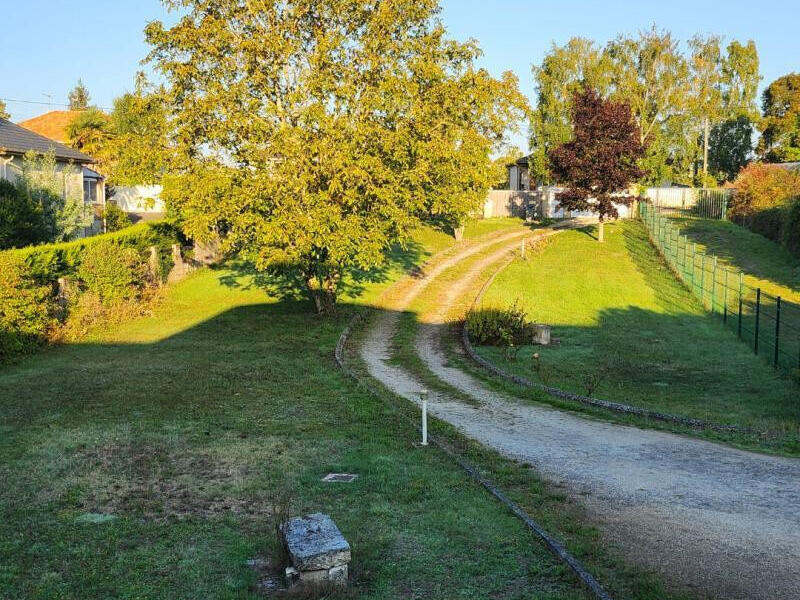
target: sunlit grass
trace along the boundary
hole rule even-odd
[[[607,241],[601,245],[592,237],[593,230],[567,232],[553,238],[541,253],[527,261],[516,261],[499,276],[486,295],[483,306],[506,307],[517,301],[534,321],[554,325],[553,334],[559,342],[551,347],[525,347],[514,362],[505,362],[498,348],[481,348],[479,352],[515,372],[578,393],[590,392],[597,397],[708,420],[779,432],[777,445],[786,451],[798,451],[798,425],[800,421],[797,386],[778,375],[715,318],[708,316],[694,297],[678,283],[650,245],[641,224],[631,221],[607,226]],[[541,368],[538,374],[533,369],[532,354],[539,351]]]

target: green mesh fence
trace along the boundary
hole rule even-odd
[[[677,275],[712,314],[717,316],[739,336],[757,355],[761,356],[777,369],[789,371],[800,368],[800,305],[787,301],[746,284],[742,272],[719,264],[718,257],[697,251],[697,245],[684,236],[669,218],[670,212],[661,210],[650,203],[642,202],[639,207],[639,216],[647,228],[651,241]]]

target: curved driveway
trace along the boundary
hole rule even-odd
[[[532,405],[489,389],[476,379],[449,364],[443,346],[447,319],[464,295],[519,243],[519,235],[506,234],[466,244],[437,262],[423,276],[398,283],[389,311],[382,311],[370,324],[359,351],[371,375],[400,395],[416,403],[421,383],[401,367],[388,362],[401,311],[427,290],[429,284],[459,262],[470,260],[466,274],[442,291],[430,311],[418,317],[422,324],[414,346],[431,373],[478,402],[467,404],[443,393],[430,393],[429,411],[459,428],[465,434],[509,456],[532,464],[545,478],[562,486],[587,508],[607,537],[619,544],[628,559],[661,573],[671,584],[722,599],[800,599],[800,461],[747,452],[685,436],[591,420],[542,405]]]

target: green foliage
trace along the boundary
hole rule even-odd
[[[85,110],[89,108],[91,98],[88,90],[80,78],[75,87],[69,92],[68,97],[69,109],[74,111],[77,110]]]
[[[756,212],[784,205],[791,198],[800,194],[800,172],[772,165],[758,164],[751,164],[740,172],[733,184],[735,192],[729,208],[732,218],[740,220],[751,215]]]
[[[569,140],[570,130],[571,93],[583,87],[590,87],[616,101],[628,103],[640,128],[640,141],[648,149],[640,165],[647,174],[641,183],[659,183],[666,180],[692,184],[698,164],[702,164],[705,123],[710,128],[720,122],[746,116],[752,123],[757,117],[755,100],[758,83],[758,55],[754,43],[731,42],[723,53],[719,36],[696,36],[689,41],[689,53],[682,52],[678,42],[670,33],[653,27],[634,36],[621,35],[600,48],[590,40],[575,37],[562,47],[554,46],[534,73],[537,85],[537,105],[531,120],[531,175],[538,180],[551,180],[547,157],[550,150]]]
[[[763,117],[761,129],[762,133],[758,146],[759,153],[765,160],[773,162],[784,162],[800,160],[800,74],[792,73],[780,78],[771,83],[764,91],[762,97]]]
[[[59,277],[75,276],[87,249],[107,241],[120,246],[133,248],[143,256],[151,245],[157,247],[166,261],[170,255],[172,244],[181,243],[181,236],[176,228],[166,223],[140,223],[120,231],[81,239],[71,242],[45,245],[6,251],[22,258],[30,270],[31,275],[41,282],[55,282]]]
[[[159,184],[167,170],[169,159],[168,127],[166,98],[163,89],[150,87],[142,75],[137,78],[136,91],[122,95],[114,100],[114,107],[110,117],[113,136],[103,156],[109,165],[107,175],[109,183],[116,185],[136,185]]]
[[[7,108],[5,102],[1,100],[0,101],[0,118],[8,120],[11,118],[9,113],[7,112]]]
[[[800,256],[800,226],[797,221],[800,214],[800,172],[772,165],[754,163],[743,169],[733,184],[735,191],[730,206],[729,213],[732,220],[773,241],[783,245],[791,252]]]
[[[585,86],[595,88],[601,93],[607,93],[610,82],[609,66],[606,54],[592,41],[584,38],[572,38],[561,48],[554,43],[540,66],[533,65],[533,73],[537,86],[537,106],[531,117],[531,143],[532,153],[529,159],[529,171],[533,181],[551,183],[548,158],[549,151],[568,141],[571,137],[572,130],[570,118],[574,93]]]
[[[796,256],[800,257],[800,195],[791,201],[785,212],[782,236],[783,243],[787,250]]]
[[[20,187],[0,178],[0,250],[17,247],[22,247],[47,241],[47,229],[41,207],[34,204],[29,196]]]
[[[741,116],[735,119],[729,119],[715,125],[710,131],[709,154],[709,172],[716,178],[711,187],[716,185],[717,181],[731,181],[738,175],[739,171],[748,164],[753,147],[752,139],[753,129],[753,124],[747,116]]]
[[[86,249],[76,273],[89,292],[97,296],[105,304],[113,304],[122,300],[128,300],[136,298],[145,283],[146,266],[139,252],[131,247],[124,247],[107,240],[102,240]]]
[[[26,266],[21,258],[11,253],[0,253],[0,363],[7,360],[14,354],[30,352],[44,343],[55,321],[53,317],[55,305],[52,299],[52,287],[38,283],[31,277]]]
[[[115,232],[128,227],[131,225],[131,220],[127,213],[121,209],[118,205],[112,202],[108,202],[102,216],[105,222],[106,232]]]
[[[42,213],[45,229],[43,239],[54,242],[69,240],[78,230],[91,224],[94,216],[85,208],[83,200],[83,184],[80,167],[72,164],[60,165],[56,159],[54,151],[50,151],[41,155],[29,150],[24,156],[21,177],[18,185],[27,198],[28,203]]]
[[[176,228],[163,223],[142,223],[116,232],[65,243],[36,246],[0,252],[0,362],[17,353],[29,351],[45,342],[52,326],[56,325],[53,294],[58,279],[62,277],[78,278],[90,294],[79,295],[77,286],[72,288],[69,304],[58,313],[61,320],[67,319],[69,323],[58,329],[69,338],[84,325],[96,321],[99,315],[112,305],[117,308],[122,300],[138,299],[146,283],[154,283],[146,273],[145,260],[150,246],[155,246],[159,251],[160,278],[164,278],[171,267],[171,245],[182,241]],[[118,315],[132,315],[141,309],[132,306]]]
[[[481,205],[493,178],[491,154],[504,140],[505,131],[521,117],[526,105],[511,72],[496,79],[475,64],[480,52],[475,44],[452,42],[436,18],[438,3],[434,0],[399,0],[368,10],[349,0],[294,0],[278,3],[205,2],[199,0],[182,2],[186,14],[175,27],[156,22],[147,25],[146,36],[153,48],[149,59],[168,81],[169,121],[175,124],[176,164],[182,176],[165,181],[165,199],[180,216],[185,232],[201,241],[221,234],[225,248],[238,250],[258,268],[308,292],[320,312],[332,310],[342,280],[355,271],[365,271],[382,266],[393,244],[407,241],[410,232],[425,218],[456,226]]]
[[[112,135],[111,128],[111,121],[108,115],[96,108],[90,108],[83,111],[71,121],[67,128],[67,134],[69,145],[76,149],[89,155],[99,161],[99,168],[102,168],[103,161],[101,156]]]
[[[473,343],[480,345],[501,346],[520,345],[531,342],[531,331],[525,310],[524,311],[516,300],[510,307],[504,309],[496,308],[484,308],[470,312],[466,322],[470,337]]]

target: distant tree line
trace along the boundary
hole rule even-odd
[[[574,38],[561,46],[554,45],[542,62],[533,69],[536,85],[536,104],[531,121],[531,175],[540,182],[552,179],[548,159],[549,152],[570,139],[572,134],[571,105],[574,92],[586,87],[596,89],[603,97],[629,104],[640,133],[640,141],[646,148],[640,164],[646,174],[643,183],[676,182],[699,185],[730,181],[752,157],[754,130],[763,124],[757,102],[757,89],[760,81],[758,52],[754,43],[733,41],[724,46],[721,37],[714,35],[696,36],[689,40],[684,51],[671,33],[653,27],[634,36],[622,35],[602,46],[584,38]],[[789,120],[776,114],[773,120],[776,134],[763,136],[758,150],[766,157],[777,156],[775,151],[770,152],[770,139],[791,137],[777,131]],[[772,97],[789,93],[783,84],[764,96],[764,115],[774,112]]]

